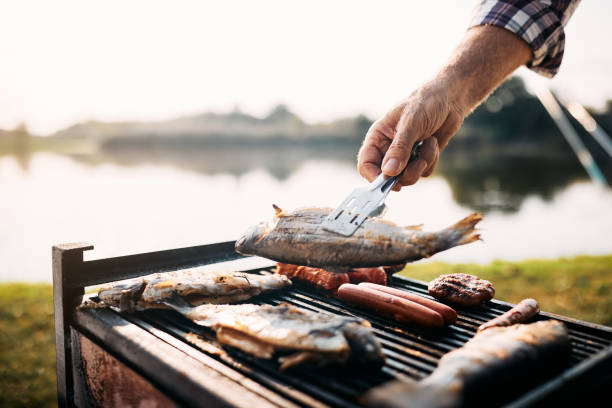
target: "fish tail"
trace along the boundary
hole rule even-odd
[[[430,232],[412,231],[407,233],[409,243],[407,251],[408,253],[404,260],[407,261],[413,261],[423,258],[427,258],[437,253],[457,246],[466,244],[480,240],[480,235],[475,226],[482,218],[482,214],[478,213],[473,213],[451,226],[436,232]]]
[[[466,244],[480,240],[480,235],[478,231],[475,226],[483,217],[481,213],[473,213],[466,217],[461,220],[447,229],[452,231],[455,233],[460,233],[460,238],[456,245],[461,245]]]

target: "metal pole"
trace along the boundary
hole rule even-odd
[[[576,102],[572,102],[567,105],[567,108],[570,113],[593,137],[602,147],[607,152],[610,157],[612,157],[612,142],[604,130],[597,124],[595,120],[582,105]]]
[[[545,88],[541,88],[536,93],[538,97],[556,124],[576,155],[578,159],[585,169],[594,183],[598,184],[603,187],[607,186],[607,182],[597,165],[592,156],[579,137],[576,131],[571,125],[551,91]]]

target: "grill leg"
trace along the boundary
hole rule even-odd
[[[56,351],[56,358],[58,397],[58,406],[63,407],[74,407],[74,403],[71,352],[70,332],[71,316],[81,297],[84,293],[84,288],[78,284],[77,273],[83,261],[83,251],[93,249],[90,244],[77,243],[57,245],[52,248],[54,315]]]

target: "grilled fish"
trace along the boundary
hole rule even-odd
[[[333,209],[325,208],[304,208],[287,213],[274,205],[276,213],[272,220],[252,227],[236,242],[235,248],[237,252],[248,255],[256,255],[285,263],[318,267],[335,270],[334,267],[365,267],[400,264],[431,256],[436,253],[452,247],[477,241],[480,237],[473,226],[483,218],[481,214],[475,212],[452,226],[437,232],[424,232],[418,227],[400,227],[391,222],[378,218],[368,218],[352,236],[346,237],[324,230],[320,225]]]
[[[561,322],[551,320],[527,324],[519,324],[507,327],[494,327],[478,333],[462,347],[448,353],[441,358],[437,367],[431,375],[419,382],[391,382],[369,392],[363,399],[369,406],[382,407],[417,407],[438,408],[486,406],[491,407],[500,405],[516,394],[558,372],[566,365],[569,358],[570,344],[567,328]]]
[[[116,282],[99,290],[98,297],[107,305],[116,307],[123,311],[137,311],[152,308],[168,308],[162,301],[175,295],[181,296],[193,306],[209,303],[220,304],[245,301],[261,293],[282,288],[291,285],[291,281],[284,275],[260,275],[237,272],[225,272],[207,271],[200,268],[194,268],[175,272],[156,273],[142,277]]]
[[[285,353],[279,360],[281,370],[307,362],[320,364],[354,362],[371,365],[382,365],[385,359],[381,346],[371,331],[369,322],[356,318],[339,316],[323,313],[316,313],[296,308],[288,304],[281,304],[277,306],[248,304],[232,305],[214,305],[210,304],[192,307],[168,298],[166,303],[199,325],[211,328],[216,332],[217,339],[221,344],[228,345],[260,358],[271,359],[277,351]]]

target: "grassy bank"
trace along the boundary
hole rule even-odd
[[[460,272],[473,274],[491,281],[496,289],[496,298],[514,303],[526,297],[532,297],[538,300],[543,310],[597,323],[612,326],[612,255],[597,257],[582,256],[568,259],[546,260],[533,260],[515,263],[499,261],[486,265],[430,263],[410,265],[401,273],[409,277],[426,281],[443,274]],[[0,284],[0,407],[56,406],[56,392],[52,292],[51,286],[42,284],[12,284]]]
[[[487,265],[467,264],[448,264],[437,262],[408,265],[400,274],[411,278],[428,281],[442,274],[457,273],[466,273],[478,276],[492,282],[496,290],[495,298],[513,303],[528,297],[534,298],[539,302],[541,310],[601,324],[612,326],[612,255],[598,257],[586,256],[548,260],[530,260],[519,262],[496,261]]]
[[[55,348],[54,338],[52,286],[45,284],[0,284],[0,407],[47,407],[56,406]]]

